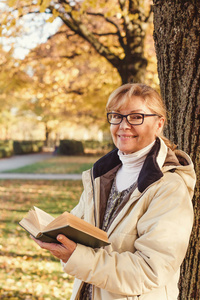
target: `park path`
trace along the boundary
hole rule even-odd
[[[39,180],[43,179],[50,180],[80,180],[81,178],[81,174],[37,174],[15,173],[6,173],[7,170],[15,169],[41,161],[52,157],[53,154],[48,152],[43,152],[45,153],[28,154],[24,155],[17,155],[7,158],[0,159],[0,179],[22,179]],[[1,173],[1,172],[5,172],[5,173]]]

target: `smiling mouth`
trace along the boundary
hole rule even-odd
[[[128,136],[122,135],[118,135],[119,138],[130,139],[136,138],[138,136]]]

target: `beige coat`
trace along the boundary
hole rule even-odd
[[[185,256],[188,245],[193,222],[193,210],[191,201],[193,194],[195,182],[195,175],[192,163],[188,155],[181,151],[176,151],[176,156],[166,146],[162,140],[157,139],[156,144],[147,158],[138,179],[138,187],[132,194],[130,198],[111,225],[108,231],[108,235],[111,245],[100,249],[93,249],[79,244],[66,264],[62,263],[64,271],[76,277],[71,299],[79,299],[79,293],[84,281],[93,284],[93,300],[125,299],[140,300],[175,300],[178,296],[178,285],[180,266]],[[120,164],[115,150],[94,165],[93,176],[90,171],[83,172],[84,191],[79,203],[72,212],[90,223],[99,226],[102,207],[101,203],[107,201],[106,196],[110,187],[109,180],[113,178]],[[182,164],[178,162],[179,158]]]

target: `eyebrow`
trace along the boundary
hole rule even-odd
[[[130,112],[129,113],[129,114],[134,113],[144,113],[146,112],[141,109],[136,109],[138,110],[134,110]],[[119,110],[115,110],[117,111],[113,111],[119,113],[121,112]]]

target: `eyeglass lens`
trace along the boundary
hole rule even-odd
[[[129,121],[127,122],[133,125],[138,125],[143,123],[143,115],[138,113],[132,113],[134,114],[130,114],[126,116],[126,120]],[[112,113],[108,114],[108,121],[113,124],[120,124],[123,118],[123,115],[115,113]]]

